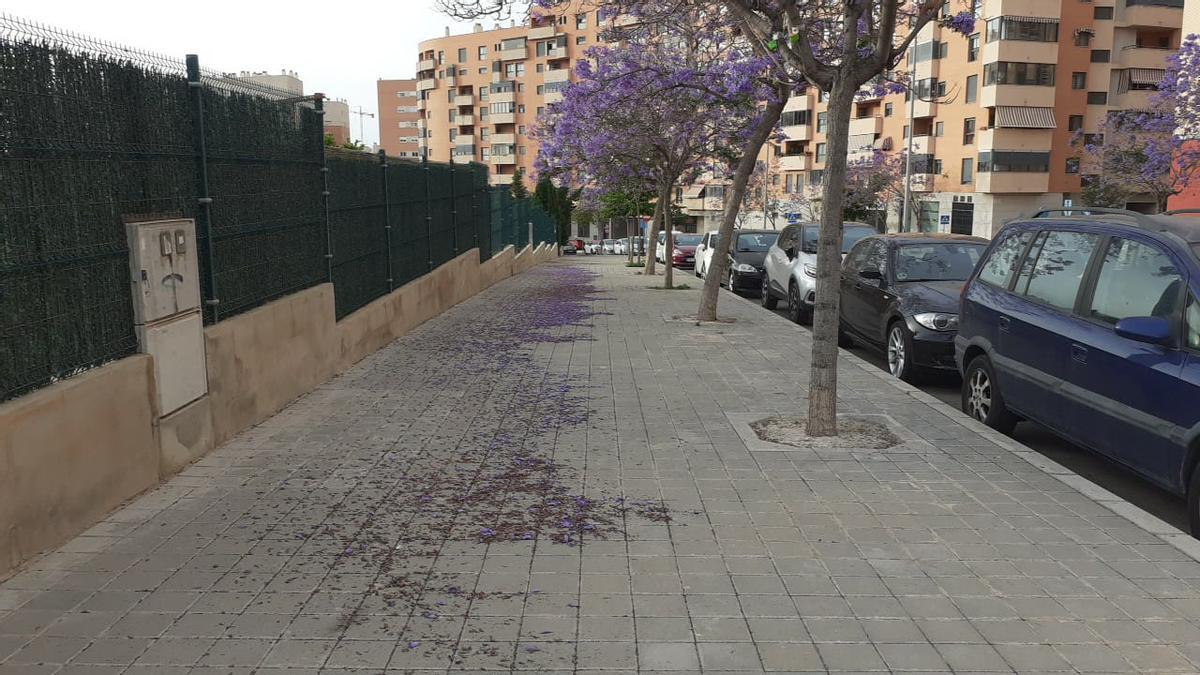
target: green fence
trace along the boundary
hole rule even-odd
[[[419,162],[325,149],[320,101],[201,70],[197,58],[179,59],[109,44],[0,15],[0,284],[0,400],[11,398],[91,367],[136,352],[125,222],[161,217],[196,219],[205,322],[211,324],[318,283],[333,282],[339,318],[474,247],[483,261],[508,244],[525,246],[528,222],[535,222],[538,240],[554,241],[548,217],[527,200],[513,200],[506,189],[489,189],[485,166]]]

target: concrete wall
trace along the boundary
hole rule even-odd
[[[117,361],[0,406],[0,578],[39,552],[59,545],[96,522],[121,503],[175,473],[248,427],[258,424],[325,381],[424,322],[499,281],[556,256],[553,245],[515,253],[511,246],[480,266],[474,249],[336,322],[332,285],[323,283],[204,329],[209,394],[166,417],[159,418],[152,356],[140,355]]]
[[[159,479],[159,452],[155,424],[157,416],[152,357],[139,355],[108,364],[0,405],[0,575],[42,551],[58,545],[95,523],[123,502],[157,483]]]

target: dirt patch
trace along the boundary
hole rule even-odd
[[[838,436],[826,437],[810,437],[807,432],[807,420],[803,417],[777,417],[767,418],[751,423],[750,427],[761,440],[772,443],[807,449],[842,448],[869,449],[885,449],[898,445],[901,441],[884,424],[860,419],[848,418],[838,419]]]

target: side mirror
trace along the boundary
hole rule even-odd
[[[1160,345],[1170,345],[1172,338],[1171,324],[1166,318],[1148,316],[1146,317],[1132,317],[1120,320],[1114,327],[1114,332],[1122,337],[1144,343]]]
[[[859,278],[878,281],[884,279],[882,274],[877,268],[863,268],[858,271]]]

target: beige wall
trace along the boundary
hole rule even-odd
[[[0,405],[0,575],[35,555],[78,534],[127,499],[156,484],[159,479],[159,455],[155,424],[157,416],[152,357],[140,354],[109,364]]]
[[[547,245],[515,254],[511,246],[481,265],[475,248],[336,322],[332,284],[304,290],[204,329],[210,394],[161,420],[157,410],[152,357],[140,354],[93,370],[0,406],[0,577],[33,556],[78,534],[125,500],[156,484],[243,430],[266,419],[338,373],[431,318],[500,281],[556,256],[555,247]]]

